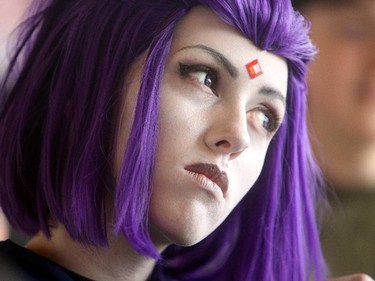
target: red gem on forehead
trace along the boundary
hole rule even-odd
[[[261,67],[257,59],[254,60],[246,65],[246,67],[248,71],[251,78],[253,79],[262,74],[263,74]]]

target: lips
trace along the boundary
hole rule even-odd
[[[219,186],[224,196],[227,192],[228,188],[228,178],[226,173],[221,171],[216,165],[212,164],[203,163],[200,163],[191,165],[185,167],[185,170],[195,173],[203,175]]]

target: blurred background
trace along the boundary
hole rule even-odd
[[[343,275],[356,272],[365,272],[375,277],[375,0],[294,0],[294,5],[311,23],[311,37],[319,50],[316,59],[310,66],[308,76],[308,124],[314,152],[324,174],[330,207],[324,217],[321,238],[324,252],[333,275]]]

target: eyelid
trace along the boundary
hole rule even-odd
[[[189,49],[198,49],[208,54],[228,72],[232,78],[237,78],[239,74],[239,72],[237,68],[230,62],[230,60],[218,51],[208,46],[200,44],[197,45],[187,46],[179,50],[180,51],[186,50]]]
[[[211,67],[206,65],[197,63],[198,64],[189,64],[181,63],[180,61],[179,65],[181,74],[185,75],[189,75],[190,73],[197,72],[206,72],[212,74],[214,74],[217,78],[217,71]]]
[[[267,113],[269,113],[273,119],[272,121],[273,123],[270,129],[269,130],[270,133],[275,133],[279,128],[282,122],[283,118],[283,117],[278,110],[271,106],[267,106],[266,109]]]
[[[215,96],[218,96],[217,91],[218,84],[219,78],[218,71],[212,67],[204,64],[198,63],[181,63],[180,61],[179,66],[179,71],[181,76],[186,77],[190,77],[194,76],[191,74],[195,73],[199,73],[200,72],[210,74],[213,78],[213,83],[212,87],[205,86],[210,89]]]

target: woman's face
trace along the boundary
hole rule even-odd
[[[258,49],[235,29],[224,22],[209,9],[200,7],[194,9],[180,22],[175,31],[170,52],[167,60],[161,88],[157,152],[154,166],[153,189],[150,207],[150,216],[153,239],[158,246],[174,243],[180,245],[191,245],[197,243],[211,233],[228,215],[249,190],[259,176],[270,141],[278,128],[285,112],[285,103],[287,84],[287,66],[285,61],[279,57]],[[263,73],[252,79],[246,65],[257,59]],[[255,71],[260,70],[255,66]]]

